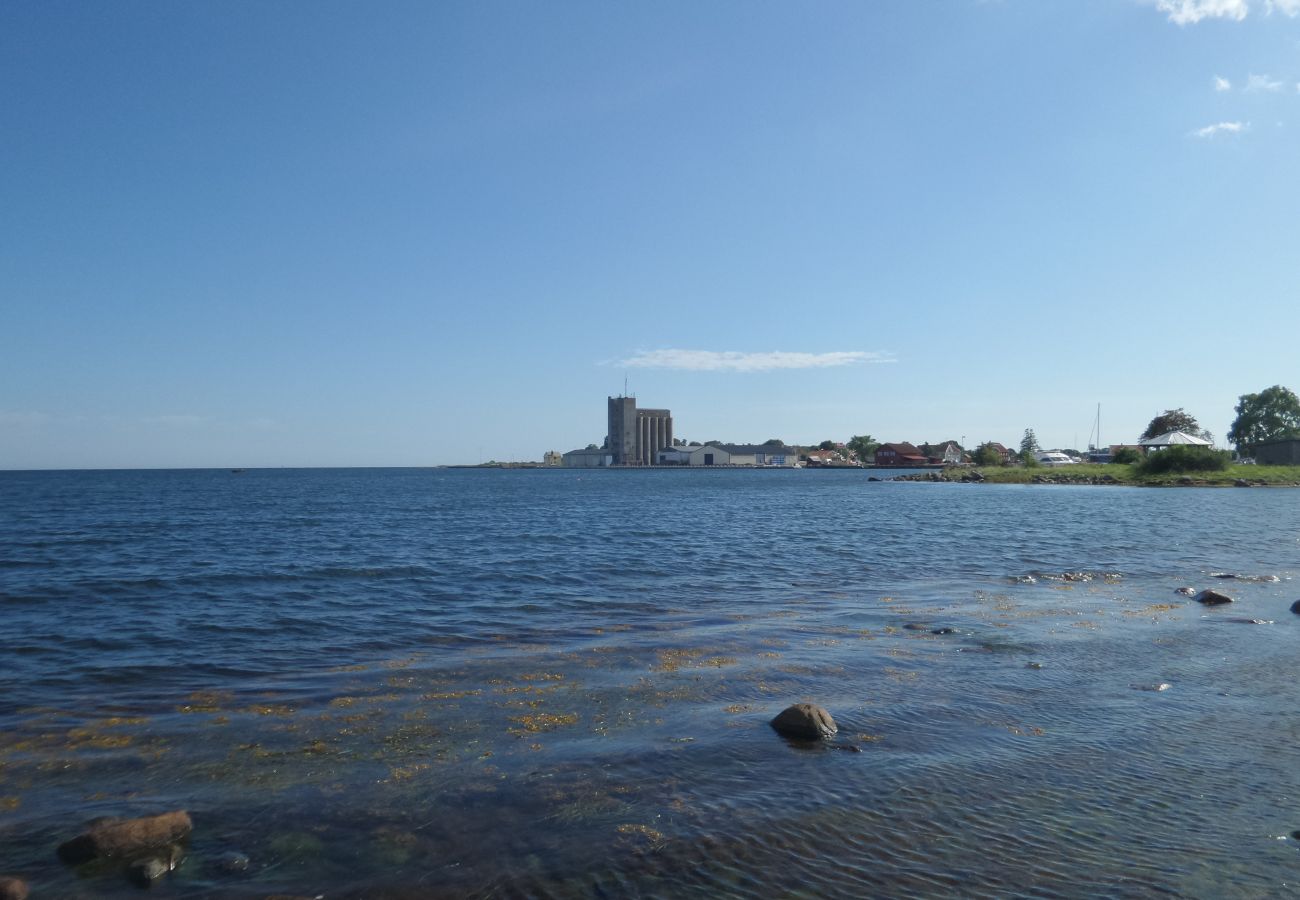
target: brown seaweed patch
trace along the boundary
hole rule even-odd
[[[577,724],[580,716],[576,713],[559,714],[543,713],[536,713],[509,717],[510,721],[516,723],[516,727],[507,729],[509,733],[519,736],[527,734],[546,732]]]
[[[724,708],[724,711],[732,715],[751,712],[756,708],[751,704],[733,704]]]
[[[466,690],[444,691],[432,692],[421,695],[420,699],[427,701],[458,700],[470,697],[482,695],[482,689],[464,689]]]
[[[74,751],[90,749],[120,749],[130,746],[134,741],[133,735],[105,734],[91,728],[81,727],[70,729],[67,734],[68,743],[67,748]]]
[[[186,698],[187,702],[177,707],[177,711],[185,714],[198,713],[214,713],[221,710],[234,701],[233,693],[224,691],[194,691]]]
[[[294,708],[286,704],[254,704],[246,709],[246,712],[260,716],[267,717],[273,716],[278,717],[287,717],[292,716],[297,712]]]
[[[388,778],[384,779],[381,783],[398,783],[412,780],[421,773],[431,768],[431,765],[427,763],[420,763],[407,766],[402,766],[390,767]]]
[[[8,796],[0,796],[0,811],[13,811],[19,809],[22,802],[21,797],[10,795]]]

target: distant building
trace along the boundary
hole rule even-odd
[[[799,456],[797,449],[781,445],[759,445],[705,444],[661,449],[656,456],[660,465],[677,465],[703,467],[732,466],[794,467],[798,464]]]
[[[656,464],[658,451],[673,446],[673,425],[670,411],[666,409],[637,409],[635,397],[609,397],[607,405],[608,419],[607,446],[613,457],[613,465],[627,466]]]
[[[937,445],[927,444],[923,445],[921,450],[931,464],[960,465],[964,460],[964,454],[959,444],[955,441],[949,440]]]
[[[589,447],[589,448],[570,451],[563,454],[562,463],[563,467],[607,467],[613,465],[613,457],[608,449]]]
[[[990,442],[986,445],[990,447],[999,455],[1001,464],[1006,465],[1010,460],[1012,453],[1006,446],[998,442]]]
[[[1300,439],[1285,439],[1266,442],[1253,445],[1254,458],[1259,465],[1285,465],[1289,466],[1300,465]]]
[[[557,451],[551,450],[544,453],[543,458],[543,465],[547,467],[555,467],[563,465],[563,455]]]
[[[875,451],[875,465],[880,466],[917,467],[928,465],[929,461],[925,453],[915,446],[906,442],[881,444]]]

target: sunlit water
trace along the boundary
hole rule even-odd
[[[280,892],[337,897],[841,896],[1270,897],[1296,893],[1300,870],[1300,693],[1296,692],[1300,491],[873,483],[863,471],[255,471],[0,473],[0,874],[23,874],[44,897],[135,895],[118,867],[65,868],[52,851],[92,817],[189,809],[196,825],[180,869],[152,891],[161,896],[260,896]],[[787,703],[820,702],[841,726],[836,741],[815,747],[786,742],[766,724]],[[1211,610],[1173,592],[1180,585],[1225,590],[1238,602]],[[224,873],[218,860],[232,850],[250,857],[247,872]],[[1222,572],[1280,580],[1215,579]]]

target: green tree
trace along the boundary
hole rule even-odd
[[[1237,417],[1228,433],[1228,440],[1238,446],[1239,450],[1248,450],[1260,443],[1279,439],[1300,437],[1300,398],[1291,390],[1280,385],[1276,385],[1257,393],[1241,395],[1235,409]]]
[[[880,444],[871,435],[855,435],[846,442],[846,446],[857,458],[860,462],[865,463],[869,461]]]
[[[1041,448],[1032,428],[1026,428],[1020,444],[1020,453],[1022,458],[1027,454],[1033,454],[1041,451]]]
[[[780,439],[773,438],[765,441],[762,446],[775,447],[779,447],[784,446],[784,442]]]
[[[825,451],[832,451],[836,449],[836,443],[831,440],[823,440],[817,447],[818,450]]]
[[[976,465],[984,467],[1000,466],[1004,464],[1000,451],[994,446],[993,442],[985,442],[977,447],[973,455]]]
[[[1212,440],[1212,435],[1201,427],[1196,418],[1181,408],[1166,410],[1152,419],[1138,440],[1144,440],[1175,431],[1180,431],[1191,435],[1203,437],[1208,440]]]

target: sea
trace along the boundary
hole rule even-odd
[[[35,897],[138,897],[123,860],[66,866],[54,851],[94,819],[188,810],[194,825],[175,870],[152,886],[154,897],[496,898],[683,897],[1279,897],[1300,895],[1300,614],[1300,490],[898,483],[865,471],[428,469],[0,472],[0,874],[26,878]],[[785,739],[768,724],[788,704],[819,703],[839,724],[833,739],[811,743]],[[1235,602],[1206,607],[1176,589],[1221,590]]]

